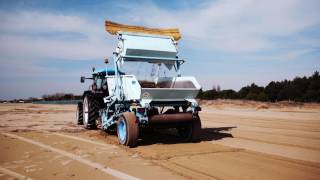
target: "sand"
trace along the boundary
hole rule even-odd
[[[116,136],[107,134],[100,130],[86,130],[75,124],[75,105],[0,104],[0,179],[90,179],[241,179],[319,179],[320,175],[320,104],[298,104],[285,102],[275,104],[246,101],[220,101],[201,101],[203,110],[200,114],[202,122],[201,143],[183,143],[174,130],[166,130],[150,132],[143,135],[139,142],[139,146],[131,149],[118,145]]]

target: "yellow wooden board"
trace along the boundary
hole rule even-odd
[[[181,37],[179,30],[180,29],[175,28],[165,29],[153,28],[149,28],[141,26],[134,26],[121,24],[110,21],[105,21],[105,27],[106,31],[113,35],[116,35],[118,31],[126,32],[141,33],[159,35],[169,36],[173,37],[174,40],[179,40]]]

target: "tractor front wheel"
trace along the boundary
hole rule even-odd
[[[120,144],[131,147],[135,147],[137,144],[138,139],[139,135],[139,129],[138,124],[136,120],[136,116],[133,113],[129,112],[125,112],[119,117],[117,126],[117,130],[118,140]]]
[[[83,101],[83,122],[84,128],[89,129],[95,129],[96,127],[96,121],[99,117],[99,107],[98,103],[94,98],[92,94],[86,94]]]
[[[82,102],[80,102],[77,104],[76,119],[78,125],[83,125],[83,106]]]

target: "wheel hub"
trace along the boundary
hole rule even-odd
[[[118,137],[121,144],[124,144],[126,140],[127,134],[127,130],[126,123],[122,120],[120,120],[118,124]]]
[[[89,107],[87,98],[85,97],[84,101],[83,105],[84,104],[83,112],[84,120],[84,124],[88,124],[89,114],[88,110],[89,112],[89,108],[87,107]]]

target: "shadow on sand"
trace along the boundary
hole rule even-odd
[[[147,132],[143,132],[140,138],[141,138],[139,142],[139,146],[157,144],[173,144],[186,143],[183,138],[179,137],[176,129],[165,129],[161,130],[155,130]],[[202,128],[200,135],[200,141],[198,142],[204,141],[208,141],[219,140],[225,138],[233,138],[232,134],[226,131],[229,131],[234,128],[237,128],[234,126],[231,127],[226,127],[206,128]]]

